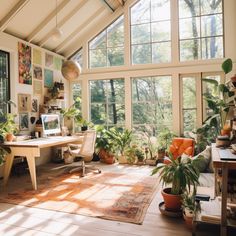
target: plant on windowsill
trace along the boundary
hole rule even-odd
[[[164,158],[166,154],[166,150],[167,150],[172,140],[176,135],[171,131],[170,130],[169,128],[165,127],[160,131],[157,138],[158,140],[158,162],[163,162]]]
[[[103,162],[109,164],[113,164],[115,161],[115,154],[114,156],[115,150],[115,146],[111,139],[109,137],[107,133],[108,131],[102,126],[95,126],[95,128],[97,135],[95,149],[96,149],[96,153],[99,157],[102,163]]]
[[[107,134],[110,140],[111,140],[115,147],[118,152],[117,157],[118,157],[118,161],[120,164],[124,164],[127,163],[127,158],[125,154],[125,150],[130,146],[132,139],[132,131],[127,130],[129,129],[121,130],[117,128],[112,128],[107,131]]]
[[[203,78],[202,80],[208,83],[210,83],[214,85],[214,89],[213,93],[209,94],[204,94],[204,98],[206,101],[208,106],[212,111],[212,115],[209,116],[204,122],[202,128],[205,132],[206,134],[209,132],[215,131],[214,134],[215,138],[219,135],[223,135],[228,134],[230,129],[226,126],[226,122],[227,116],[230,110],[230,107],[233,106],[233,100],[234,92],[230,91],[229,87],[225,84],[220,84],[215,80]],[[224,71],[225,75],[232,71],[232,60],[230,59],[226,59],[222,64],[222,70]]]
[[[187,190],[190,191],[190,186],[192,185],[195,191],[197,184],[198,184],[199,172],[194,165],[193,160],[189,158],[186,160],[182,161],[182,157],[180,157],[175,160],[170,152],[169,154],[169,164],[164,164],[160,163],[157,167],[152,170],[152,175],[159,173],[161,182],[165,185],[171,185],[171,187],[168,187],[162,190],[162,195],[164,199],[165,208],[174,211],[180,211],[181,209],[182,194]]]

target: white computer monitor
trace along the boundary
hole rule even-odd
[[[42,114],[41,116],[43,131],[43,135],[45,136],[54,134],[59,134],[61,131],[60,122],[60,118],[58,114]]]

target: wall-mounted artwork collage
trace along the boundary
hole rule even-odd
[[[18,94],[18,103],[19,121],[20,131],[28,131],[35,123],[38,118],[39,114],[39,105],[43,105],[44,99],[44,94],[47,93],[47,89],[53,87],[54,82],[62,80],[61,73],[60,73],[63,60],[62,58],[40,50],[41,49],[31,47],[31,46],[21,42],[18,42],[18,69],[19,83],[33,87],[30,89],[24,89],[30,93]]]

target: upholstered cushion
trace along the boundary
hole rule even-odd
[[[170,146],[170,149],[169,149],[175,159],[183,154],[183,153],[188,155],[189,156],[193,156],[194,152],[194,141],[193,139],[185,138],[173,138],[172,143]]]
[[[208,167],[210,167],[211,159],[211,146],[207,146],[206,149],[197,155],[193,157],[194,163],[194,164],[198,169],[201,172],[213,172],[213,170]]]

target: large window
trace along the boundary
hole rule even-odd
[[[180,61],[192,60],[205,59],[218,58],[222,58],[224,54],[223,51],[223,27],[222,4],[222,0],[179,0],[179,27],[180,49]]]
[[[124,16],[121,16],[114,22],[108,27],[93,39],[89,42],[89,64],[90,68],[102,67],[117,66],[124,65]]]
[[[89,86],[90,84],[90,118],[93,123],[103,125],[108,128],[108,127],[117,126],[124,127],[125,121],[125,96],[124,79],[110,79],[108,80],[98,80],[90,81]]]
[[[83,67],[83,62],[82,58],[83,54],[83,48],[80,48],[70,59],[77,62],[81,67],[82,69]]]
[[[182,81],[182,107],[183,127],[183,133],[185,134],[186,132],[195,130],[197,126],[197,94],[196,96],[197,84],[196,77],[194,76],[183,76],[181,77]]]
[[[72,89],[73,101],[75,102],[77,98],[80,98],[81,100],[82,96],[81,85],[80,83],[75,83],[74,85],[73,83]],[[77,109],[81,110],[82,109],[81,104],[82,103],[77,103],[75,104]]]
[[[170,0],[141,0],[134,5],[131,9],[131,44],[132,60],[132,64],[162,63],[171,61],[171,34],[170,11]]]
[[[133,129],[141,131],[145,131],[152,135],[157,135],[158,131],[160,131],[165,126],[172,129],[172,80],[170,76],[157,76],[153,77],[132,78],[132,111]]]
[[[5,114],[8,110],[7,103],[6,103],[10,98],[10,86],[9,67],[9,53],[5,52],[0,50],[0,111],[5,112]]]

